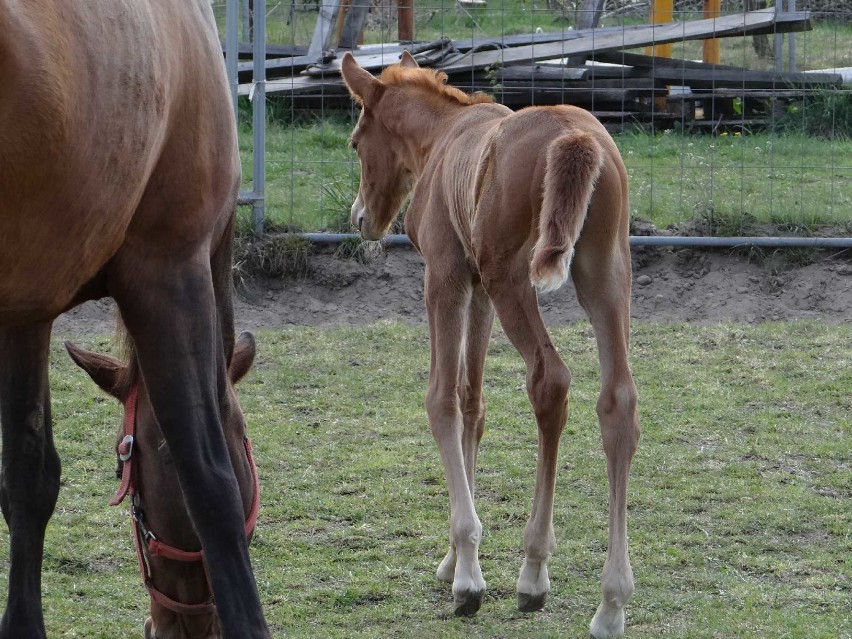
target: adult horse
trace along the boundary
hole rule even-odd
[[[222,430],[221,414],[240,408],[234,403],[226,371],[234,349],[231,279],[233,221],[240,172],[234,123],[212,11],[208,0],[117,0],[97,3],[84,0],[0,0],[0,411],[3,439],[0,503],[10,531],[9,595],[0,627],[1,638],[45,637],[40,588],[45,527],[55,507],[59,486],[60,462],[53,443],[48,386],[48,350],[52,321],[60,313],[86,300],[112,295],[133,342],[134,355],[177,472],[187,508],[203,547],[224,637],[269,637],[249,559],[241,497]]]
[[[538,309],[536,290],[554,290],[572,275],[579,298],[594,328],[602,371],[602,387],[597,406],[609,479],[609,546],[602,579],[602,601],[589,627],[595,638],[620,636],[624,629],[624,606],[634,591],[626,537],[626,490],[630,464],[638,443],[637,394],[628,363],[631,272],[628,238],[628,196],[626,171],[613,140],[590,113],[570,106],[525,109],[515,113],[484,96],[470,96],[446,85],[446,75],[420,67],[406,51],[401,61],[375,78],[346,53],[342,61],[342,77],[362,109],[351,139],[361,164],[360,190],[352,209],[352,222],[366,239],[382,238],[409,192],[411,196],[404,227],[426,262],[425,291],[431,341],[431,371],[425,406],[446,474],[450,500],[450,549],[436,572],[439,579],[452,582],[456,614],[475,614],[486,590],[477,556],[482,530],[474,505],[474,483],[478,446],[484,431],[483,368],[495,312],[526,365],[526,386],[538,426],[538,461],[532,511],[524,533],[525,557],[517,584],[518,605],[525,612],[542,608],[550,588],[547,563],[556,545],[552,519],[558,444],[566,420],[570,373],[551,342]]]
[[[66,347],[73,360],[105,391],[121,402],[124,408],[124,419],[118,434],[116,447],[121,483],[110,504],[117,505],[129,496],[136,552],[144,584],[150,595],[150,615],[144,626],[144,639],[215,639],[221,636],[220,626],[204,563],[204,556],[186,509],[170,452],[155,417],[145,383],[134,361],[124,362],[109,356],[87,351],[66,341]],[[255,527],[259,505],[259,483],[243,416],[233,389],[228,387],[231,410],[222,413],[223,429],[230,458],[238,480],[244,510],[246,535],[250,537]],[[243,333],[237,341],[228,369],[229,383],[236,385],[249,371],[255,355],[255,343],[250,333]]]

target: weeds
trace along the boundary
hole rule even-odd
[[[777,123],[777,127],[779,131],[808,135],[831,140],[852,140],[852,91],[836,89],[826,90],[805,98],[798,104],[791,104]]]
[[[303,276],[308,270],[308,260],[312,247],[310,241],[298,234],[284,233],[257,239],[238,237],[235,242],[234,275],[236,284],[244,286],[251,277],[281,277],[287,275]]]

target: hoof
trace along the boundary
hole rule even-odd
[[[535,595],[528,594],[517,592],[517,601],[518,609],[522,612],[527,613],[539,611],[543,609],[547,599],[548,593],[546,590],[545,592]]]
[[[480,608],[484,595],[484,590],[462,593],[454,598],[454,614],[457,616],[472,616],[476,614]]]
[[[612,639],[624,636],[625,624],[625,617],[623,608],[607,609],[602,604],[598,610],[590,625],[590,634],[595,639]]]

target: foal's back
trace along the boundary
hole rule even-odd
[[[164,213],[154,213],[183,202],[189,205],[204,197],[220,197],[223,180],[231,190],[234,179],[233,163],[224,162],[230,175],[213,168],[235,144],[217,93],[227,90],[214,65],[222,64],[208,4],[200,0],[186,2],[115,0],[97,3],[85,0],[0,1],[0,227],[0,325],[51,318],[72,304],[79,292],[120,248],[136,211],[149,209],[144,219],[134,219],[135,231],[148,232],[165,221]],[[178,230],[189,239],[210,225],[194,218]],[[190,135],[196,144],[181,144],[181,138]],[[210,130],[198,135],[200,121]],[[193,121],[184,121],[184,113],[193,113]]]
[[[571,106],[532,107],[513,112],[497,104],[477,104],[469,107],[435,150],[424,177],[430,188],[419,196],[434,198],[437,190],[444,207],[423,207],[432,214],[446,212],[469,255],[474,255],[479,263],[502,260],[509,254],[514,255],[522,245],[535,243],[547,171],[547,152],[552,142],[562,136],[581,133],[592,136],[605,157],[585,222],[591,230],[601,226],[617,228],[627,219],[627,174],[615,143],[601,123],[587,111]],[[421,207],[413,207],[416,217]]]

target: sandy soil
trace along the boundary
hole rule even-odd
[[[632,316],[641,321],[710,323],[729,320],[750,323],[778,320],[817,319],[833,323],[852,323],[852,251],[825,255],[818,263],[778,273],[728,252],[642,248],[634,251],[634,279]],[[426,322],[423,294],[423,261],[412,248],[389,248],[366,264],[336,257],[331,249],[317,249],[311,256],[304,275],[255,281],[236,300],[237,330],[275,329],[295,325],[323,326],[366,323],[387,319],[417,324]],[[64,339],[72,336],[108,333],[114,328],[113,302],[106,300],[86,304],[58,318],[53,335]],[[544,321],[553,326],[585,318],[570,283],[557,292],[540,298]]]

